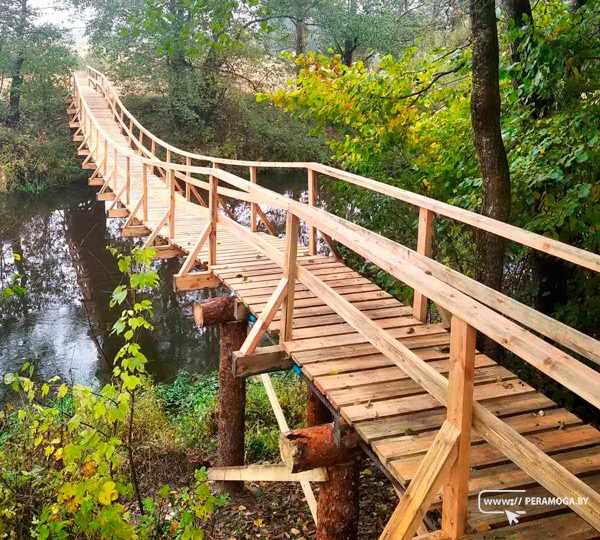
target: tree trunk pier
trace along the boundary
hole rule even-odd
[[[235,297],[227,296],[226,297],[212,298],[202,303],[195,303],[194,308],[194,317],[198,325],[205,327],[219,323],[220,335],[219,393],[218,450],[218,466],[223,467],[244,465],[244,442],[246,391],[246,382],[244,378],[236,378],[233,373],[232,364],[232,352],[239,350],[247,335],[247,323],[245,319],[241,320],[236,319],[237,310]],[[231,493],[238,492],[243,489],[243,482],[231,481],[219,483],[222,490]]]

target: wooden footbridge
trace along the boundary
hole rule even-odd
[[[594,406],[600,409],[600,342],[428,258],[435,215],[439,215],[481,229],[596,272],[600,271],[600,256],[426,197],[316,163],[283,163],[228,160],[186,152],[157,139],[128,112],[105,76],[92,68],[74,74],[70,119],[84,167],[94,169],[89,182],[99,187],[98,199],[110,201],[109,216],[125,218],[124,236],[146,236],[146,245],[156,244],[159,255],[184,257],[174,283],[178,291],[225,285],[238,297],[236,314],[248,309],[257,319],[234,357],[235,376],[260,375],[283,433],[289,430],[267,372],[295,367],[334,416],[332,444],[349,445],[353,439],[371,456],[398,490],[399,504],[380,538],[406,539],[418,534],[428,538],[587,540],[600,537],[600,433],[475,349],[475,335],[480,332]],[[409,203],[419,209],[418,247],[415,251],[317,208],[317,174],[333,178]],[[221,480],[300,480],[315,519],[320,513],[309,482],[333,482],[325,458],[300,459],[292,436],[282,437],[283,467],[222,467],[211,474]],[[408,307],[345,265],[334,248],[337,241],[414,289],[414,304]],[[257,171],[276,168],[308,170],[308,203],[301,203],[259,186]],[[478,506],[484,490],[519,490],[512,505],[487,508]],[[285,238],[279,238],[263,210],[266,206],[287,212]],[[229,199],[250,205],[250,228],[238,224],[227,205]],[[428,323],[428,307],[435,303],[446,323]],[[317,234],[331,246],[331,256],[317,254]],[[308,245],[298,245],[300,221],[308,224]],[[278,337],[278,345],[259,346],[266,332]],[[249,181],[224,168],[249,169]],[[321,538],[343,537],[332,533],[319,532]],[[541,497],[536,503],[527,504],[524,497]]]

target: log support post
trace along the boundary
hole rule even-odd
[[[247,323],[245,319],[237,320],[236,299],[231,296],[210,299],[194,306],[194,316],[197,323],[205,327],[219,323],[220,333],[219,397],[218,447],[218,467],[244,466],[244,447],[246,384],[245,379],[235,377],[232,368],[232,358],[233,352],[239,350],[246,337],[247,331]],[[220,485],[222,490],[231,493],[238,492],[243,489],[243,481],[223,481]]]
[[[341,439],[336,441],[335,428],[333,422],[321,425],[304,428],[285,433],[280,436],[280,449],[283,461],[290,472],[296,473],[326,466],[328,480],[320,484],[320,490],[317,501],[317,540],[355,540],[358,536],[359,500],[359,475],[358,452],[355,438],[350,434],[342,434]],[[319,413],[324,415],[324,411],[320,410]]]

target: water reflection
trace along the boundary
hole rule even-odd
[[[105,217],[105,203],[96,201],[94,188],[73,186],[58,193],[36,199],[4,195],[0,196],[0,283],[5,287],[15,273],[20,273],[28,294],[23,298],[0,310],[0,375],[18,370],[25,361],[36,359],[39,379],[47,379],[57,374],[70,381],[92,383],[105,380],[110,372],[110,362],[120,346],[120,340],[109,334],[118,312],[108,309],[110,294],[121,278],[114,259],[105,246],[126,249],[132,241],[122,239],[120,233],[122,222]],[[179,259],[156,261],[155,268],[161,277],[159,290],[152,292],[155,332],[143,337],[142,344],[149,361],[148,370],[158,380],[171,380],[180,369],[199,374],[213,369],[218,359],[218,329],[196,329],[191,313],[192,302],[206,294],[219,295],[227,291],[198,291],[182,294],[173,292],[172,277],[182,264]],[[261,185],[297,200],[307,201],[306,171],[260,171],[259,181]],[[227,201],[239,222],[249,226],[250,212],[248,204]],[[285,229],[285,211],[264,207],[271,222],[281,234]],[[301,236],[307,241],[307,226],[301,223]]]
[[[117,338],[109,336],[111,326],[118,314],[107,307],[110,294],[121,278],[113,258],[105,246],[124,248],[131,243],[120,238],[120,223],[105,218],[104,203],[95,201],[95,189],[75,187],[40,199],[10,196],[0,196],[0,279],[3,287],[8,285],[12,275],[18,272],[29,294],[0,311],[0,375],[19,369],[25,361],[36,359],[39,379],[46,379],[57,374],[73,382],[92,382],[106,379],[110,369],[110,360],[121,345]],[[161,288],[150,295],[154,305],[155,331],[142,339],[144,349],[150,361],[147,369],[159,380],[170,380],[181,368],[198,374],[213,368],[218,358],[218,333],[216,329],[202,330],[195,327],[191,314],[192,302],[203,295],[202,291],[176,295],[172,288],[172,276],[181,264],[176,260],[167,260],[154,263],[161,277]]]

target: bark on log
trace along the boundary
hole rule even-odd
[[[193,309],[194,319],[199,326],[203,327],[236,321],[234,310],[236,299],[232,296],[225,296],[223,297],[211,298],[201,303],[196,302]]]
[[[244,442],[245,420],[246,386],[245,379],[235,377],[232,370],[232,353],[240,349],[247,335],[247,326],[246,322],[229,322],[220,324],[220,356],[219,379],[219,436],[218,465],[223,467],[244,465]],[[223,482],[219,484],[223,490],[230,493],[242,491],[244,482]],[[233,302],[230,309],[233,310]]]
[[[355,540],[358,536],[359,502],[359,464],[355,458],[345,463],[328,467],[327,469],[329,480],[321,484],[318,500],[317,515],[317,540]]]
[[[353,451],[339,447],[335,443],[333,422],[323,425],[304,428],[281,434],[279,440],[280,451],[283,462],[293,474],[320,467],[328,467],[352,460]]]
[[[306,423],[307,427],[317,426],[328,423],[332,421],[332,415],[330,411],[327,407],[313,391],[308,387],[307,392]]]

